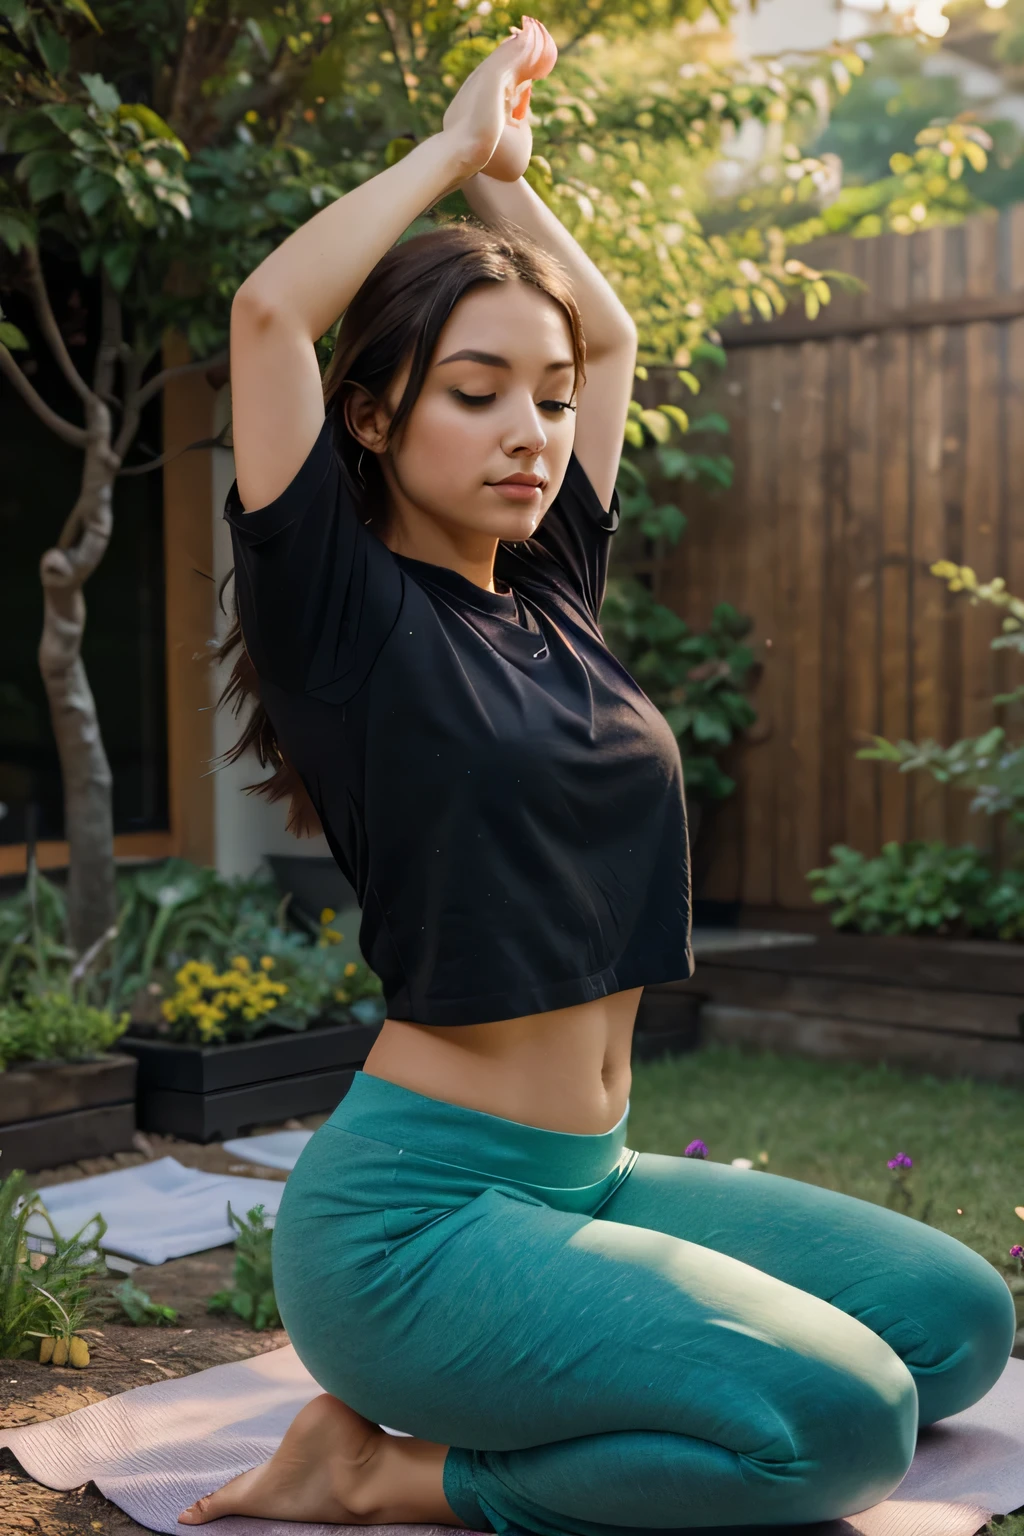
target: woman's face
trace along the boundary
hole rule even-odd
[[[476,287],[458,303],[444,327],[419,396],[402,431],[381,463],[391,494],[388,543],[398,552],[430,560],[450,549],[470,559],[489,557],[495,540],[524,540],[530,537],[560,487],[571,454],[575,432],[573,347],[568,319],[555,301],[525,282],[511,281]],[[405,366],[388,391],[387,406],[395,410],[410,370]],[[539,484],[500,485],[512,475],[526,476]],[[430,547],[433,553],[417,556],[417,549]]]

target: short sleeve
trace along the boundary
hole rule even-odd
[[[573,451],[560,488],[532,537],[511,547],[516,555],[527,562],[544,558],[555,563],[591,616],[597,621],[605,594],[612,536],[619,526],[620,510],[618,491],[613,491],[609,509],[605,511],[584,469]]]
[[[224,515],[230,526],[235,563],[235,592],[244,641],[258,676],[291,693],[308,693],[329,702],[345,702],[361,687],[397,618],[402,598],[401,574],[389,549],[362,523],[348,478],[334,448],[332,424],[328,417],[307,458],[288,487],[272,503],[247,513],[241,506],[236,481],[227,495]]]

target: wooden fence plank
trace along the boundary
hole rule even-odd
[[[848,522],[845,532],[848,565],[846,658],[847,680],[846,705],[847,750],[852,754],[880,729],[878,689],[879,597],[878,445],[878,339],[870,335],[853,343],[850,353]],[[875,764],[852,759],[848,765],[846,783],[846,841],[865,853],[876,853],[879,843],[879,770]]]
[[[879,339],[879,390],[880,514],[882,550],[880,578],[880,732],[889,739],[907,739],[910,730],[908,674],[909,638],[909,520],[910,504],[909,335],[895,331]],[[880,842],[906,840],[908,829],[908,777],[889,768],[880,772]]]
[[[909,738],[913,740],[942,740],[946,723],[944,702],[946,634],[951,616],[943,584],[929,572],[932,563],[947,556],[942,480],[942,360],[946,335],[940,327],[918,333],[911,338],[911,438],[912,490],[911,577],[908,620],[912,639],[912,693]],[[932,840],[943,837],[947,815],[947,791],[928,773],[909,775],[910,805],[908,825],[910,837]]]
[[[750,356],[748,406],[751,412],[749,450],[747,561],[747,606],[766,648],[766,665],[754,697],[759,716],[758,730],[747,759],[743,860],[743,900],[771,904],[775,901],[774,878],[777,774],[774,763],[778,725],[778,665],[773,654],[777,615],[775,588],[777,517],[778,418],[781,413],[781,374],[782,348],[768,348]]]
[[[797,492],[792,511],[795,532],[792,583],[793,601],[786,606],[795,618],[787,628],[792,636],[791,686],[787,746],[791,771],[784,773],[782,788],[788,813],[780,822],[778,853],[777,902],[786,907],[800,907],[807,902],[807,872],[819,863],[822,780],[821,721],[823,703],[821,642],[824,562],[824,516],[826,432],[825,406],[829,364],[827,343],[807,343],[793,351],[798,362],[797,401],[798,433],[793,459],[797,467]]]
[[[851,753],[846,727],[847,681],[845,647],[848,601],[847,556],[845,537],[847,519],[850,362],[851,343],[843,338],[828,343],[826,484],[823,512],[825,547],[823,565],[822,621],[822,674],[821,758],[823,779],[821,797],[821,834],[817,859],[824,860],[828,849],[846,839],[846,784]]]
[[[983,581],[999,574],[1001,492],[999,454],[1000,430],[1000,339],[996,327],[987,324],[970,327],[965,331],[967,424],[965,455],[965,513],[963,521],[963,562],[976,570]],[[996,654],[990,646],[999,626],[990,606],[962,604],[963,664],[963,733],[974,736],[990,728],[994,722],[993,696],[998,689]],[[965,827],[965,835],[979,846],[992,850],[995,825],[991,817],[976,814]]]

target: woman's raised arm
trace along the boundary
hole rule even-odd
[[[447,111],[444,130],[415,147],[406,157],[319,212],[270,253],[237,290],[231,312],[230,352],[233,428],[239,496],[246,511],[261,508],[285,490],[306,459],[325,421],[322,385],[314,344],[338,319],[370,271],[416,217],[488,162],[506,126],[517,90],[536,62],[534,37],[518,33],[505,40],[466,80]]]

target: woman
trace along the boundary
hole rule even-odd
[[[988,1263],[947,1235],[865,1202],[784,1178],[626,1148],[631,1030],[643,985],[690,975],[686,829],[678,748],[662,717],[605,647],[597,623],[618,509],[613,490],[635,360],[635,329],[609,286],[526,183],[528,85],[555,63],[551,38],[529,17],[461,86],[438,134],[296,231],[241,287],[232,310],[231,361],[237,480],[229,499],[244,652],[234,674],[237,697],[258,684],[261,704],[243,740],[279,765],[272,793],[293,795],[293,826],[321,824],[362,905],[361,950],[382,981],[389,1013],[365,1066],[288,1181],[274,1235],[274,1285],[293,1346],[324,1391],[298,1415],[274,1456],[181,1514],[192,1525],[233,1513],[338,1524],[424,1523],[558,1535],[803,1523],[856,1512],[887,1496],[907,1472],[919,1427],[973,1404],[997,1379],[1011,1350],[1015,1315],[1007,1286]],[[423,210],[460,184],[478,221],[394,243]],[[335,356],[322,383],[313,344],[345,311]]]

